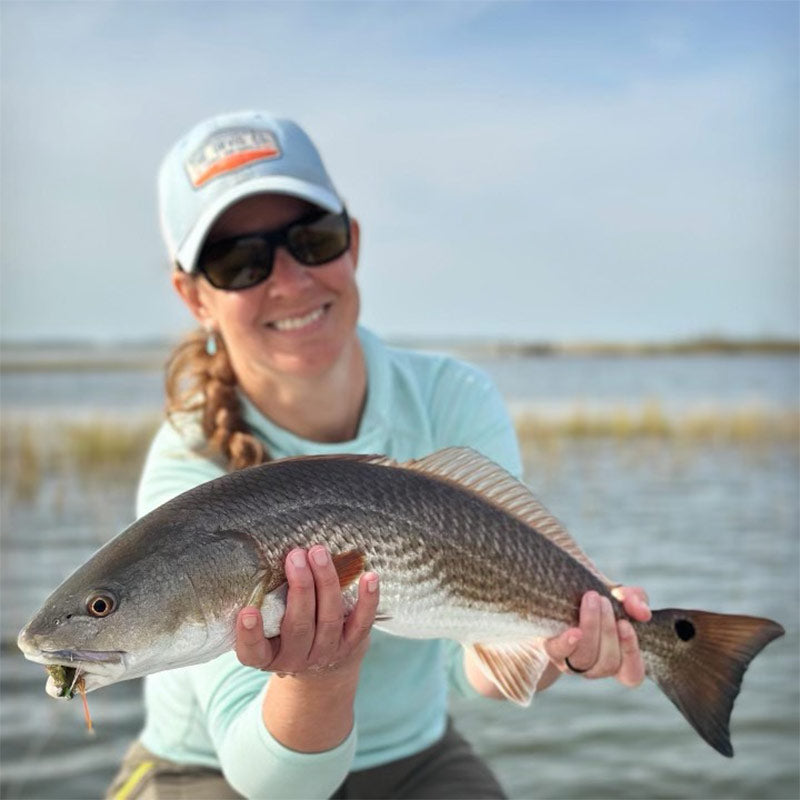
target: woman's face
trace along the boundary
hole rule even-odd
[[[351,221],[351,248],[337,259],[321,266],[307,267],[298,262],[283,247],[276,250],[272,272],[268,279],[248,289],[233,291],[216,290],[203,276],[188,276],[177,271],[173,277],[174,284],[199,321],[220,333],[226,345],[235,372],[244,386],[249,385],[251,378],[312,377],[323,373],[335,365],[356,340],[355,333],[359,310],[359,295],[355,279],[358,254],[359,232],[357,222]],[[264,194],[246,198],[225,211],[209,233],[209,241],[278,229],[308,214],[314,206],[291,196]]]

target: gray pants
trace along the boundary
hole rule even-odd
[[[381,798],[417,800],[500,800],[506,797],[495,777],[466,741],[448,724],[445,734],[440,741],[417,754],[367,770],[351,772],[330,800],[377,800]],[[193,765],[184,765],[158,758],[136,741],[126,754],[119,772],[108,789],[106,800],[240,800],[241,796],[229,786],[220,771]]]

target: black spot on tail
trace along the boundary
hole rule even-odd
[[[674,624],[675,630],[679,638],[683,641],[689,641],[695,636],[696,632],[695,626],[691,621],[684,619],[677,619]]]

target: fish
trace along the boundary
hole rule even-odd
[[[630,619],[612,592],[618,584],[603,575],[560,523],[523,484],[498,465],[470,448],[454,447],[403,463],[381,455],[328,455],[283,459],[233,472],[189,490],[140,518],[102,547],[57,588],[19,634],[18,645],[28,660],[78,670],[86,691],[163,670],[205,662],[233,648],[237,612],[247,604],[261,607],[265,636],[278,635],[288,593],[283,561],[291,549],[321,543],[327,545],[337,569],[347,611],[354,606],[359,575],[369,569],[381,577],[381,598],[374,627],[401,637],[453,639],[471,653],[483,674],[513,703],[528,706],[549,660],[544,641],[577,624],[581,597],[590,589],[610,599],[616,619]],[[785,632],[779,623],[764,618],[676,608],[655,609],[649,622],[630,620],[638,637],[647,676],[656,683],[710,747],[727,757],[733,756],[729,727],[731,712],[749,662],[767,645]]]

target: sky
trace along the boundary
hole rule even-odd
[[[159,161],[174,141],[200,119],[222,112],[256,107],[295,119],[311,134],[339,191],[363,228],[359,274],[364,323],[386,337],[487,337],[520,340],[670,340],[710,334],[739,337],[800,335],[800,282],[798,262],[798,11],[798,2],[252,2],[47,2],[3,0],[0,11],[0,340],[133,340],[174,337],[193,325],[168,283],[169,266],[158,228],[155,181]]]

